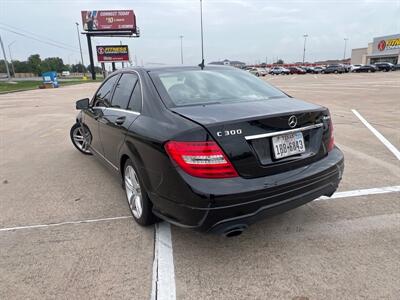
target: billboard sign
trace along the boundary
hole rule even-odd
[[[397,35],[386,36],[374,38],[373,43],[373,55],[377,55],[396,54],[400,54],[400,36],[399,34]]]
[[[125,62],[129,61],[129,57],[128,46],[126,45],[108,45],[106,46],[96,46],[96,49],[98,62]]]
[[[136,33],[136,19],[133,10],[92,10],[90,11],[81,11],[82,21],[84,31],[132,31]]]

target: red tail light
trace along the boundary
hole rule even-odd
[[[170,141],[165,144],[165,149],[172,160],[176,162],[181,169],[192,176],[204,178],[226,178],[237,177],[238,175],[236,171],[228,159],[218,145],[214,141],[202,142],[184,142]]]
[[[330,125],[329,123],[330,131],[330,137],[328,147],[328,152],[332,150],[333,149],[335,144],[334,141],[334,136],[333,131],[334,131],[332,119],[330,119]]]

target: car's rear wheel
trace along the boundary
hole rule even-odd
[[[136,222],[144,226],[150,225],[156,223],[156,218],[152,212],[152,204],[146,192],[142,181],[137,170],[130,159],[125,162],[123,178],[124,178],[124,185],[128,203],[132,214]]]
[[[75,123],[71,128],[70,133],[70,137],[73,144],[81,153],[88,155],[92,155],[90,148],[91,143],[92,139],[92,135],[87,127],[79,123]]]

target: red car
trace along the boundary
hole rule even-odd
[[[290,74],[306,74],[306,71],[304,69],[297,67],[289,67],[288,69],[290,70]]]

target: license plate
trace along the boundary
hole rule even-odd
[[[299,132],[288,134],[272,137],[272,140],[275,158],[278,159],[298,154],[305,152],[305,147],[303,135],[301,132]]]

